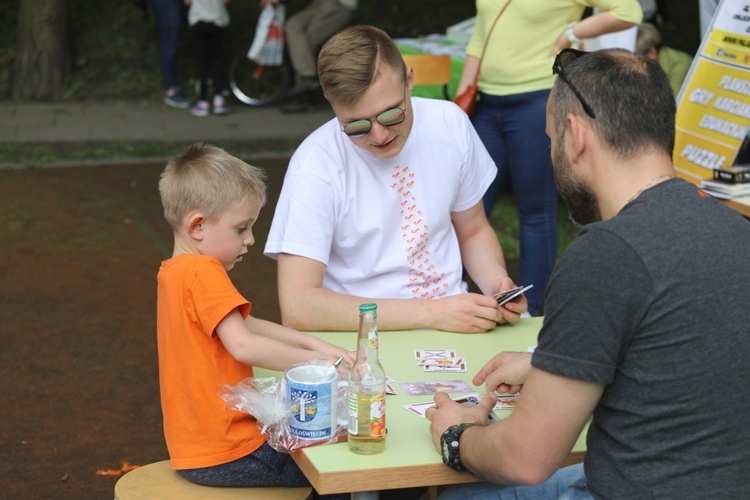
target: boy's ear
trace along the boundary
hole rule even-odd
[[[188,220],[188,234],[194,239],[198,241],[202,241],[204,236],[204,225],[206,220],[204,215],[200,213],[196,213],[191,216]]]

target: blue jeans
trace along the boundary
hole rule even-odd
[[[244,457],[228,463],[210,467],[192,469],[178,470],[177,473],[191,482],[207,486],[244,487],[278,486],[293,487],[310,486],[309,482],[289,454],[279,452],[273,449],[268,443],[264,443],[258,450]]]
[[[487,499],[510,500],[589,500],[594,497],[588,492],[586,479],[582,464],[576,464],[559,470],[543,483],[537,486],[504,486],[487,483],[476,483],[458,486],[449,488],[439,496],[439,500],[483,500]]]
[[[160,68],[166,89],[171,89],[178,86],[178,81],[176,71],[176,67],[177,51],[180,27],[185,17],[186,11],[186,7],[183,0],[149,0],[155,16],[159,38],[159,45],[158,56]]]
[[[484,195],[485,212],[489,215],[504,183],[508,178],[512,183],[520,220],[520,260],[518,285],[534,284],[534,288],[525,293],[529,304],[529,312],[533,315],[539,314],[545,289],[553,268],[557,254],[558,234],[556,215],[558,195],[553,173],[550,152],[550,141],[545,132],[546,106],[549,90],[502,96],[496,96],[480,93],[481,99],[477,104],[472,120],[478,134],[498,168],[497,177]]]

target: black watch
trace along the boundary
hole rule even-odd
[[[445,430],[441,436],[441,449],[442,459],[445,464],[456,470],[461,471],[468,470],[460,463],[459,443],[459,439],[464,430],[475,424],[467,423],[463,423],[458,425],[454,425]]]

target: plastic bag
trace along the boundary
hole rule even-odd
[[[283,29],[285,20],[285,7],[282,3],[275,7],[270,4],[266,4],[259,17],[254,38],[250,48],[248,52],[247,57],[260,65],[269,66],[278,66],[282,64],[284,43]]]
[[[220,395],[229,408],[252,415],[256,418],[261,433],[265,435],[270,446],[281,452],[288,452],[309,446],[344,441],[347,436],[347,422],[348,394],[344,370],[337,370],[324,360],[314,360],[295,365],[286,371],[281,380],[271,377],[254,377],[248,378],[233,386],[225,385]],[[319,384],[331,384],[330,392],[319,391],[319,396],[312,403],[309,397],[312,391],[304,392],[295,387],[290,391],[290,386],[299,383],[289,378],[289,372],[301,367],[308,368],[312,367],[331,376],[328,382],[315,382]],[[316,421],[316,417],[327,418],[330,423],[321,427]],[[330,417],[322,410],[330,403],[331,410]],[[301,403],[289,404],[290,398]],[[312,431],[305,424],[315,426]],[[318,434],[326,434],[321,439]],[[306,416],[308,421],[304,422]]]

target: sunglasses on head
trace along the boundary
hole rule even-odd
[[[592,118],[596,118],[595,114],[592,109],[569,78],[565,70],[571,63],[580,57],[585,56],[588,52],[578,50],[569,48],[566,48],[559,52],[554,61],[553,68],[553,74],[558,75],[571,89],[581,104],[585,112]]]
[[[342,131],[351,138],[361,138],[368,134],[372,128],[372,122],[376,121],[381,125],[385,127],[390,127],[403,123],[406,117],[406,108],[395,107],[382,112],[373,119],[361,119],[350,122],[342,126]],[[404,91],[404,102],[406,99],[406,85]]]

